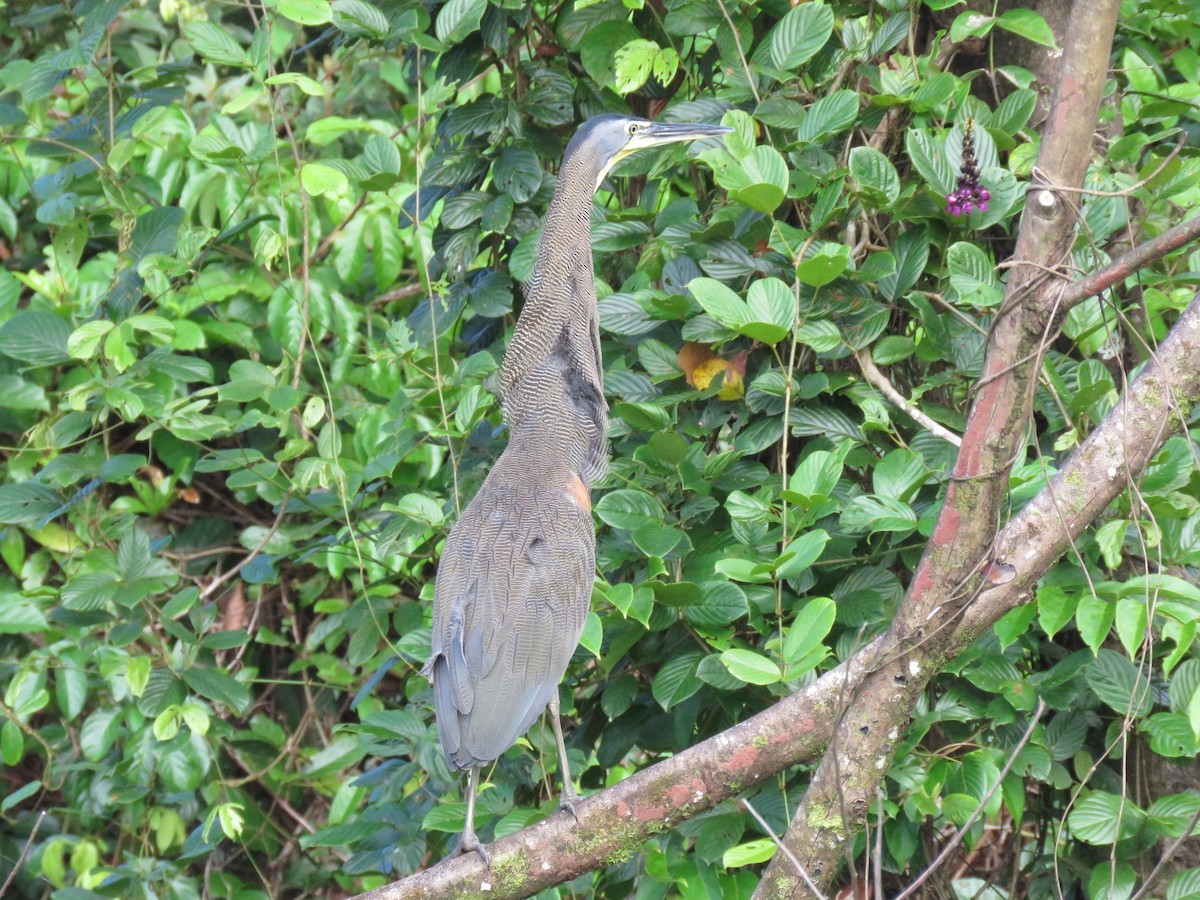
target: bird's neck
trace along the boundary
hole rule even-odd
[[[550,280],[576,275],[578,271],[557,271],[568,258],[575,268],[585,259],[588,274],[593,273],[590,233],[590,222],[594,196],[596,175],[594,168],[577,154],[560,169],[557,185],[543,224],[542,239],[534,274]]]

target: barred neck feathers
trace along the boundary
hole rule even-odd
[[[562,267],[562,259],[571,259],[575,266],[584,261],[589,274],[593,272],[590,237],[590,221],[596,182],[600,174],[593,154],[588,148],[581,148],[564,161],[559,173],[558,184],[545,218],[542,231],[542,242],[535,265],[529,293],[531,300],[537,301],[544,286],[552,292],[553,286],[579,274],[572,266]],[[560,265],[554,266],[550,259],[558,260]]]

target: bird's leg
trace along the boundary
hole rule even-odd
[[[566,809],[578,822],[578,816],[575,809],[575,803],[581,799],[580,795],[575,792],[572,781],[568,757],[564,740],[560,717],[560,704],[557,690],[556,689],[549,703],[552,726],[556,740],[560,761],[560,773],[563,785],[560,801],[560,809]]]
[[[489,856],[476,834],[474,827],[474,816],[475,804],[478,787],[480,767],[471,767],[468,778],[467,805],[465,826],[454,855],[461,855],[473,851],[477,852],[486,866],[490,861]]]

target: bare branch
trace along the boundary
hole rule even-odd
[[[1200,238],[1200,216],[1179,224],[1160,235],[1135,247],[1106,266],[1066,286],[1059,300],[1061,307],[1065,310],[1090,297],[1121,283],[1135,272],[1160,259],[1170,252]]]
[[[906,413],[916,422],[938,437],[957,447],[961,447],[962,439],[923,413],[913,402],[905,398],[894,386],[883,372],[875,364],[868,351],[855,351],[855,356],[866,380],[884,395],[889,402]]]

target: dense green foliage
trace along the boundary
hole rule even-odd
[[[562,690],[573,768],[588,793],[751,715],[830,667],[887,626],[936,513],[954,448],[887,403],[864,379],[855,353],[866,353],[930,418],[960,432],[1037,148],[1033,75],[991,49],[995,33],[1054,44],[1036,13],[969,18],[944,2],[586,2],[293,0],[241,5],[204,0],[84,0],[29,9],[0,25],[0,428],[6,443],[0,490],[1,868],[24,858],[16,888],[27,895],[71,887],[122,897],[305,896],[372,886],[444,856],[465,812],[437,741],[423,665],[438,544],[504,444],[490,383],[529,272],[558,157],[578,121],[606,109],[733,125],[728,140],[631,159],[598,195],[593,227],[612,437],[612,472],[596,499],[600,558],[591,618]],[[1036,593],[934,682],[887,779],[883,861],[897,887],[931,860],[940,833],[987,803],[967,842],[990,850],[939,876],[959,896],[1007,897],[1016,872],[1030,896],[1125,897],[1158,841],[1183,831],[1200,795],[1145,789],[1161,759],[1189,761],[1199,752],[1200,487],[1190,438],[1176,437]],[[1186,152],[1161,165],[1181,133],[1195,134],[1200,76],[1192,5],[1156,0],[1126,5],[1104,128],[1073,262],[1084,271],[1108,258],[1107,245],[1160,233],[1200,196],[1200,160]],[[1180,253],[1145,274],[1137,290],[1080,305],[1048,353],[1027,454],[1013,469],[1012,503],[1022,504],[1113,403],[1126,377],[1190,298],[1196,264]],[[742,809],[727,803],[570,886],[572,896],[747,896],[774,845]],[[549,729],[538,725],[488,773],[476,822],[485,841],[554,812],[557,762]],[[986,212],[947,214],[968,122],[991,201]],[[750,792],[755,810],[781,832],[807,779],[802,768]],[[1041,697],[1049,709],[998,789],[992,791]],[[1200,869],[1178,876],[1169,897],[1200,897]],[[937,58],[940,28],[965,45],[949,66]]]

